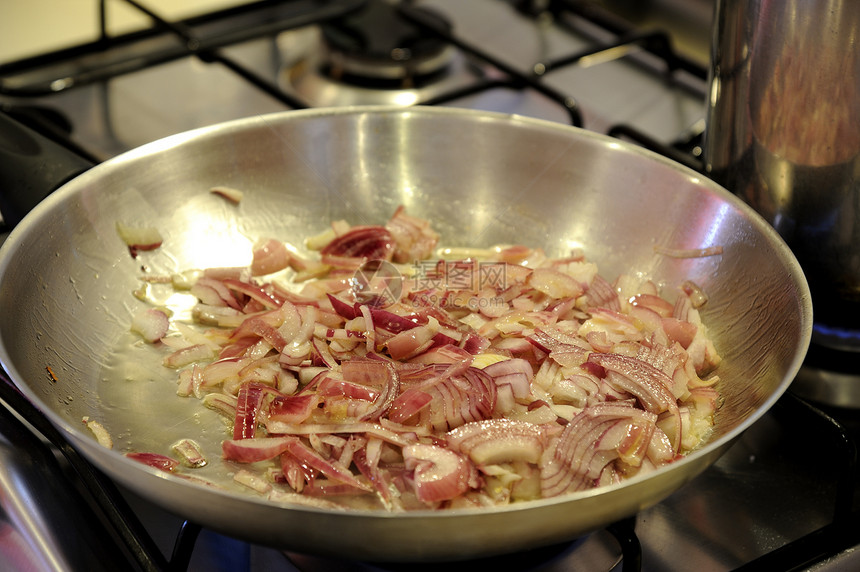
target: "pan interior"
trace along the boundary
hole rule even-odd
[[[137,343],[129,330],[131,315],[145,304],[134,296],[143,274],[162,275],[194,268],[249,265],[253,242],[264,237],[280,238],[304,253],[304,239],[326,229],[329,221],[343,219],[353,224],[382,224],[402,204],[410,214],[429,220],[448,246],[482,247],[516,243],[539,247],[556,257],[580,247],[609,280],[624,272],[650,277],[669,292],[689,278],[710,296],[702,316],[724,360],[719,371],[723,398],[711,447],[726,441],[752,422],[784,391],[799,366],[809,340],[811,313],[806,283],[788,249],[755,213],[717,186],[669,162],[610,139],[571,128],[515,117],[453,110],[416,108],[289,112],[230,123],[157,142],[96,167],[50,197],[19,225],[0,250],[0,360],[23,390],[75,439],[89,439],[80,421],[85,416],[101,421],[114,437],[116,452],[131,449],[167,453],[174,440],[195,437],[215,459],[226,434],[222,419],[195,400],[175,396],[176,373],[160,366],[162,351]],[[132,257],[116,233],[116,223],[157,228],[165,239],[162,248]],[[682,258],[657,253],[655,247],[685,250],[721,246],[722,255]],[[235,205],[208,191],[218,185],[243,190],[244,200]],[[204,472],[204,477],[230,483],[230,468],[214,462]],[[633,494],[629,501],[616,503],[633,513],[644,502]],[[103,461],[124,463],[118,454]]]

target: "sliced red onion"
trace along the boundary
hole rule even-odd
[[[398,423],[404,423],[411,419],[422,410],[429,405],[433,398],[429,393],[415,388],[410,388],[405,391],[395,398],[388,413],[388,419]]]
[[[369,311],[373,319],[374,326],[392,333],[398,333],[403,332],[427,323],[426,319],[420,319],[418,315],[401,315],[381,308],[371,307]]]
[[[289,424],[298,424],[308,420],[318,405],[320,400],[318,394],[312,394],[308,394],[284,396],[277,396],[273,398],[266,408],[266,419],[281,422]]]
[[[657,284],[634,277],[610,284],[577,252],[567,259],[550,260],[540,249],[514,248],[489,260],[505,266],[502,275],[486,278],[477,259],[435,262],[425,277],[446,284],[413,291],[407,282],[401,301],[385,307],[356,303],[349,290],[354,271],[369,258],[401,260],[436,243],[428,225],[398,209],[387,227],[335,224],[332,231],[313,239],[322,261],[300,260],[275,239],[255,243],[256,264],[250,267],[209,269],[192,286],[200,301],[194,312],[195,320],[225,328],[200,332],[164,338],[174,353],[164,362],[172,367],[193,366],[179,374],[177,394],[197,397],[232,420],[235,437],[222,445],[226,456],[245,462],[278,458],[269,475],[247,470],[247,485],[263,493],[273,479],[307,495],[327,496],[372,493],[391,511],[415,507],[413,496],[432,507],[504,502],[520,493],[486,491],[476,464],[489,475],[508,462],[532,474],[527,479],[546,496],[603,484],[670,462],[694,443],[700,417],[713,413],[716,392],[697,375],[718,359],[703,331],[691,299],[696,290],[689,284],[673,305],[658,296]],[[290,264],[303,281],[299,295],[276,283],[257,283],[250,277],[279,269]],[[456,299],[494,302],[491,308],[459,303]],[[486,352],[504,357],[501,361],[476,356]],[[471,364],[494,363],[479,369]]]
[[[220,413],[230,420],[234,420],[235,416],[237,401],[236,397],[232,395],[221,393],[208,393],[202,397],[203,404],[207,407]]]
[[[359,306],[358,308],[364,321],[364,325],[366,341],[366,347],[367,353],[376,353],[376,326],[371,308],[366,305]]]
[[[498,256],[499,260],[503,261],[512,265],[518,265],[532,254],[533,249],[523,245],[513,245],[500,249]]]
[[[278,385],[279,375],[284,371],[279,366],[276,355],[269,355],[270,346],[265,345],[265,350],[260,352],[261,356],[256,355],[256,352],[249,352],[245,355],[252,360],[250,363],[238,371],[239,378],[244,382],[252,382],[267,386],[275,387]]]
[[[466,350],[450,344],[435,346],[430,348],[409,359],[409,363],[420,364],[462,364],[463,367],[467,366],[473,361],[474,356]]]
[[[468,423],[448,432],[446,438],[448,445],[453,449],[469,456],[474,463],[481,465],[520,461],[538,463],[548,438],[547,432],[544,426],[521,421],[505,419],[492,419]]]
[[[392,256],[394,261],[400,263],[407,263],[425,259],[430,256],[438,243],[439,235],[432,229],[427,221],[408,215],[403,207],[399,206],[391,218],[387,223],[386,227],[395,242],[396,248]]]
[[[237,403],[236,412],[233,430],[233,440],[253,438],[256,434],[258,416],[262,403],[264,390],[262,385],[251,383],[246,383],[240,387],[237,397]]]
[[[192,367],[180,371],[179,374],[177,384],[177,395],[188,397],[194,393],[193,384],[193,376],[194,372],[200,370],[195,363]],[[198,375],[199,379],[203,377]]]
[[[585,339],[591,346],[594,351],[601,353],[610,353],[615,346],[615,342],[611,340],[605,331],[595,330],[585,333]],[[555,355],[559,355],[557,351]]]
[[[490,347],[491,341],[485,337],[473,332],[468,332],[463,335],[459,344],[460,347],[469,354],[476,355],[485,351]]]
[[[718,391],[712,386],[691,387],[689,400],[697,410],[706,415],[712,414],[716,410],[720,395]]]
[[[427,350],[433,345],[435,336],[438,330],[438,323],[435,323],[435,327],[431,324],[419,326],[398,333],[386,340],[385,347],[392,358],[396,360],[407,360],[421,354]]]
[[[318,384],[317,394],[323,397],[342,396],[351,399],[359,399],[373,402],[381,393],[377,390],[368,386],[328,377]]]
[[[208,364],[202,368],[202,386],[210,388],[221,386],[230,381],[238,380],[240,371],[248,365],[252,361],[248,358],[238,356],[236,357],[221,358]]]
[[[697,258],[721,255],[723,252],[723,247],[719,245],[704,248],[686,249],[671,248],[663,246],[655,245],[654,250],[656,253],[675,258]]]
[[[344,379],[351,382],[375,388],[381,388],[388,384],[391,376],[396,374],[389,362],[381,360],[368,358],[355,358],[343,363],[341,367],[341,373]]]
[[[366,483],[360,481],[345,467],[341,466],[338,462],[325,459],[316,452],[309,448],[296,438],[286,438],[289,442],[286,450],[283,454],[291,455],[301,463],[318,471],[330,479],[341,482],[361,491],[372,491],[372,487]]]
[[[313,350],[312,359],[315,365],[322,366],[330,369],[338,367],[338,363],[332,354],[328,344],[324,341],[316,337],[312,339]]]
[[[676,401],[670,390],[673,381],[663,372],[651,365],[637,358],[616,354],[595,354],[589,356],[589,362],[596,363],[609,372],[618,374],[611,378],[612,383],[639,398],[645,408],[654,413],[660,413],[676,405]]]
[[[258,302],[266,308],[271,309],[280,307],[285,303],[285,298],[273,291],[267,291],[264,288],[252,283],[236,279],[226,279],[222,282],[227,288],[240,293]]]
[[[547,305],[546,310],[556,316],[558,320],[566,320],[572,318],[577,310],[576,305],[578,298],[572,297],[566,298],[554,301]]]
[[[237,328],[233,332],[230,337],[231,341],[235,341],[250,337],[253,338],[263,338],[280,352],[284,349],[289,340],[282,335],[278,328],[272,325],[262,316],[257,315],[248,318]]]
[[[219,304],[218,299],[221,301],[220,305],[225,305],[235,309],[241,309],[241,305],[224,283],[223,281],[203,276],[190,289],[191,294],[197,296],[200,301],[204,303],[217,306]]]
[[[132,257],[136,257],[139,251],[147,251],[159,248],[163,242],[162,236],[157,228],[145,226],[134,226],[126,225],[120,222],[116,222],[116,228],[120,237],[128,247]]]
[[[424,503],[431,504],[453,499],[469,490],[469,482],[471,478],[471,468],[467,460],[456,452],[438,446],[423,444],[414,444],[403,448],[404,461],[407,469],[414,471],[414,488],[417,498]]]
[[[668,436],[661,430],[655,430],[650,441],[647,452],[647,457],[654,465],[659,466],[673,461],[676,457],[676,452]]]
[[[234,204],[239,204],[244,196],[244,192],[234,188],[222,186],[211,187],[210,192],[220,196]]]
[[[531,334],[525,337],[530,342],[543,351],[547,353],[556,352],[575,352],[579,350],[590,351],[591,347],[579,336],[564,331],[556,327],[538,327]]]
[[[379,466],[381,458],[383,440],[376,438],[368,439],[365,447],[356,451],[354,458],[354,462],[360,473],[371,482],[374,488],[381,498],[384,503],[388,503],[391,497],[390,490],[390,480],[385,472],[381,470]]]
[[[337,340],[341,341],[346,340],[364,341],[367,337],[365,331],[358,329],[336,328],[327,328],[321,324],[317,324],[314,331],[314,335],[318,338],[329,340]]]
[[[518,404],[513,392],[513,389],[511,385],[503,385],[496,388],[496,401],[494,409],[494,413],[498,415],[503,416],[508,414],[515,410]]]
[[[614,311],[604,308],[594,308],[590,310],[591,318],[587,322],[610,333],[625,337],[629,341],[637,341],[643,338],[643,336],[630,316],[621,312]]]
[[[268,493],[272,487],[270,483],[262,476],[254,472],[244,469],[243,469],[236,472],[233,477],[234,481],[262,494]]]
[[[190,439],[182,439],[172,445],[171,450],[180,456],[183,464],[191,468],[199,468],[207,465],[208,462],[199,445],[194,441]]]
[[[432,428],[437,431],[447,431],[469,422],[483,420],[491,417],[495,407],[497,390],[493,378],[480,369],[469,367],[461,374],[445,378],[425,391],[431,395],[432,400],[429,406],[429,422]]]
[[[354,319],[361,314],[356,308],[354,304],[350,304],[337,297],[330,293],[326,293],[327,297],[332,305],[335,312],[342,317],[348,320]]]
[[[178,467],[179,463],[177,460],[171,458],[157,453],[147,452],[130,452],[125,454],[125,456],[133,460],[151,467],[167,472],[172,472]]]
[[[342,256],[328,253],[321,256],[321,263],[325,265],[328,269],[327,274],[328,278],[342,277],[344,280],[343,288],[337,291],[345,290],[348,285],[345,280],[350,280],[359,269],[368,262],[369,259],[362,257]]]
[[[331,433],[341,434],[360,433],[366,433],[380,438],[387,442],[400,446],[406,446],[412,442],[408,436],[387,428],[379,424],[367,422],[339,423],[311,423],[291,424],[269,419],[265,424],[270,435],[303,435]]]
[[[389,362],[376,360],[357,360],[353,359],[342,364],[344,378],[364,385],[382,387],[380,392],[373,401],[373,407],[361,416],[360,421],[376,421],[389,410],[400,391],[400,380],[397,371]]]
[[[541,361],[548,354],[530,342],[527,338],[513,337],[501,338],[491,342],[489,349],[496,353],[500,353],[504,355],[518,356],[529,361]],[[542,357],[536,357],[539,353]]]
[[[654,332],[660,330],[662,327],[662,318],[661,314],[647,306],[635,305],[631,305],[628,315],[634,320],[639,322],[638,326],[648,332]]]
[[[248,279],[248,271],[247,267],[210,267],[203,270],[203,276],[207,278],[222,281],[227,279],[246,280]]]
[[[170,354],[163,359],[163,365],[172,368],[180,368],[198,362],[209,360],[213,358],[215,354],[211,347],[205,344],[196,344],[176,351]]]
[[[609,463],[621,456],[621,450],[630,461],[639,463],[647,450],[656,421],[655,415],[630,406],[606,403],[599,403],[586,408],[569,423],[541,461],[541,486],[543,497],[556,496],[565,492],[593,487]]]
[[[384,226],[357,226],[353,227],[345,233],[335,238],[320,250],[322,255],[356,258],[371,260],[391,260],[395,246],[395,240],[389,231]]]
[[[589,360],[580,365],[583,370],[592,375],[596,377],[601,379],[606,377],[606,369],[601,366],[600,364],[593,360]]]
[[[620,311],[620,302],[617,290],[604,278],[598,273],[593,279],[587,291],[586,296],[588,300],[588,306],[593,307],[603,307],[613,311]]]
[[[575,374],[568,377],[556,380],[549,389],[555,403],[570,403],[577,407],[581,408],[594,403],[599,392],[600,384],[589,376],[582,374]]]
[[[169,320],[166,312],[157,308],[143,309],[135,313],[132,319],[131,330],[139,334],[146,342],[151,343],[159,341],[167,334],[169,327]]]
[[[310,481],[303,491],[305,495],[313,497],[351,496],[358,494],[364,494],[368,492],[353,485],[330,480],[328,479],[315,478]]]
[[[99,444],[104,447],[109,449],[113,449],[113,440],[110,434],[104,426],[99,422],[90,418],[89,416],[83,416],[82,421],[93,434]]]
[[[257,241],[253,246],[252,252],[251,275],[256,276],[271,274],[287,268],[290,262],[290,254],[286,246],[283,242],[273,238],[268,238]]]
[[[510,385],[516,398],[528,398],[531,394],[531,384],[534,377],[534,373],[532,365],[524,359],[516,358],[499,361],[483,368],[483,371],[493,378],[497,386]]]
[[[686,359],[684,352],[679,348],[673,344],[671,346],[652,342],[648,344],[642,344],[639,346],[636,358],[646,362],[665,373],[666,375],[671,377],[675,371],[682,367]]]
[[[289,448],[290,444],[295,441],[295,437],[262,437],[258,438],[226,440],[222,442],[222,454],[225,459],[242,463],[253,463],[276,458]]]
[[[318,471],[306,465],[293,456],[281,454],[279,458],[281,471],[284,479],[291,488],[298,493],[303,492],[305,485],[313,479],[318,473]]]
[[[198,303],[192,309],[192,316],[197,323],[209,325],[216,325],[227,328],[236,327],[245,319],[244,313],[238,310],[224,306],[215,306],[202,303]]]
[[[688,280],[682,284],[682,290],[689,298],[693,308],[697,309],[703,306],[708,300],[708,296],[698,285],[693,282]]]
[[[539,291],[554,299],[575,298],[583,294],[584,290],[581,284],[575,279],[569,275],[559,271],[548,268],[535,268],[528,279],[528,284]]]
[[[645,307],[655,312],[661,316],[659,317],[667,317],[672,315],[674,307],[675,306],[663,298],[653,294],[642,293],[634,296],[629,300],[630,304],[634,306]]]
[[[675,396],[670,392],[674,382],[663,372],[651,365],[639,359],[617,354],[592,354],[588,360],[596,362],[608,371],[608,379],[613,386],[628,392],[637,397],[642,405],[648,411],[655,413],[669,412],[672,417],[675,428],[673,444],[676,452],[679,450],[681,437],[681,421]]]
[[[695,324],[672,317],[667,317],[662,319],[661,324],[663,329],[670,340],[678,343],[685,349],[689,348],[698,331],[698,327]]]
[[[202,285],[199,280],[190,288],[190,293],[197,297],[203,305],[214,307],[227,307],[225,300],[221,297],[216,289],[206,283],[202,283]],[[232,308],[233,310],[237,310],[237,308]]]

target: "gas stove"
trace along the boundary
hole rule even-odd
[[[644,8],[633,2],[434,0],[418,2],[307,0],[253,2],[180,21],[167,21],[141,1],[119,0],[149,15],[152,28],[0,65],[0,109],[96,163],[167,135],[227,120],[289,109],[363,104],[454,106],[532,116],[608,134],[652,149],[699,171],[706,108],[711,2],[655,2]],[[834,569],[856,566],[860,531],[854,500],[857,481],[854,442],[860,419],[855,411],[814,405],[790,391],[712,467],[664,501],[631,518],[573,542],[482,561],[445,564],[454,569],[484,565],[503,570],[743,570]],[[3,400],[19,414],[2,416],[0,495],[0,561],[5,569],[276,570],[423,570],[431,565],[349,562],[278,550],[218,535],[153,506],[94,471],[6,385]]]

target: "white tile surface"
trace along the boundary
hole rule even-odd
[[[0,63],[11,61],[36,54],[93,40],[98,37],[98,0],[0,0]],[[170,19],[178,19],[201,13],[214,8],[220,8],[247,3],[240,0],[139,0],[142,4]],[[149,19],[138,11],[121,0],[107,0],[108,31],[113,34],[144,28],[149,25]]]

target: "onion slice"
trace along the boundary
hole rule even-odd
[[[506,419],[492,419],[465,424],[447,433],[446,438],[447,444],[453,449],[468,455],[475,464],[481,465],[520,461],[531,463],[538,463],[548,439],[548,432],[544,426],[522,421]]]
[[[222,186],[217,186],[210,189],[210,192],[220,196],[234,204],[239,204],[244,196],[244,192],[240,190],[233,188]]]
[[[131,330],[139,334],[147,343],[154,343],[160,340],[167,334],[169,327],[169,321],[166,311],[156,308],[149,308],[138,311],[133,315],[131,326]]]
[[[132,257],[136,257],[139,251],[145,251],[154,250],[160,247],[163,242],[163,238],[157,228],[145,226],[130,226],[118,221],[115,226],[120,237],[127,246]]]
[[[470,466],[467,460],[456,452],[438,446],[423,444],[415,444],[403,448],[404,461],[407,469],[414,471],[414,491],[420,501],[430,504],[453,499],[465,493],[469,488],[471,473]]]

